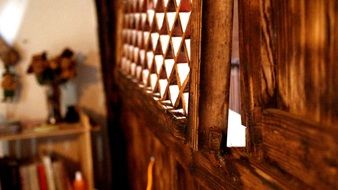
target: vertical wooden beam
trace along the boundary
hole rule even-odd
[[[202,149],[206,148],[209,150],[219,150],[221,143],[222,136],[226,133],[227,123],[229,92],[231,53],[232,30],[233,14],[233,0],[220,0],[216,1],[204,0],[202,10],[202,30],[201,51],[200,86],[199,119],[199,142]]]
[[[199,114],[199,103],[200,91],[199,93],[200,85],[200,73],[201,51],[201,45],[202,11],[202,0],[194,0],[192,7],[191,23],[190,27],[192,28],[191,41],[191,65],[190,63],[191,71],[190,85],[189,116],[189,127],[187,131],[187,139],[193,150],[198,150],[198,136]]]

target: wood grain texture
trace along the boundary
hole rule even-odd
[[[192,4],[191,27],[195,30],[192,30],[191,39],[191,61],[190,65],[191,69],[190,87],[189,114],[189,126],[187,131],[188,133],[188,140],[190,144],[194,150],[198,150],[198,141],[199,119],[199,109],[200,87],[201,51],[201,47],[200,43],[202,34],[201,28],[202,24],[202,20],[201,16],[202,12],[202,0],[197,0]]]
[[[337,24],[337,1],[329,0],[320,1],[290,0],[238,0],[239,20],[240,62],[243,120],[249,131],[247,140],[249,145],[245,150],[231,149],[224,152],[220,151],[222,135],[227,123],[228,91],[230,66],[232,1],[203,1],[196,3],[193,7],[200,8],[201,26],[195,21],[192,27],[201,27],[201,41],[198,41],[198,30],[192,40],[201,44],[200,50],[196,47],[194,60],[200,61],[200,65],[196,64],[192,75],[196,83],[193,91],[195,104],[190,107],[194,121],[182,122],[176,120],[133,82],[115,71],[113,77],[105,76],[119,84],[113,97],[120,95],[117,108],[120,121],[119,126],[124,130],[128,140],[128,157],[130,181],[134,189],[144,189],[146,185],[146,171],[150,156],[154,156],[158,162],[154,171],[155,187],[167,189],[334,189],[338,186],[335,180],[337,173],[337,131],[336,127],[337,111],[337,92],[333,89],[337,86]],[[119,61],[120,49],[112,53]],[[120,18],[115,18],[115,24],[121,25]],[[120,47],[118,39],[112,46]],[[191,17],[196,19],[197,15]]]
[[[232,26],[233,4],[233,0],[221,0],[217,1],[203,1],[202,16],[202,29],[201,50],[200,88],[199,111],[199,143],[201,148],[207,148],[213,150],[219,150],[221,142],[222,134],[226,132],[227,115],[229,94],[230,69],[231,55]],[[222,19],[219,19],[220,15],[222,15]]]
[[[337,72],[336,60],[331,59],[338,53],[333,53],[336,47],[335,22],[337,15],[337,1],[275,1],[263,0],[253,1],[240,1],[239,15],[240,19],[240,51],[242,86],[245,92],[242,96],[245,113],[244,118],[249,128],[249,142],[250,162],[281,182],[285,186],[289,188],[322,188],[331,189],[337,186],[335,179],[337,175],[337,142],[334,137],[338,134],[336,128],[337,110],[336,101],[337,93],[333,91],[337,75],[331,74]]]

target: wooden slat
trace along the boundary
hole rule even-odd
[[[207,1],[203,1],[202,16],[202,28],[201,51],[200,82],[199,116],[199,143],[201,148],[207,148],[211,150],[219,150],[222,134],[226,130],[229,90],[231,51],[232,27],[233,0]],[[220,15],[222,15],[222,19],[220,19]]]
[[[191,41],[191,61],[190,65],[191,69],[190,87],[189,108],[189,121],[188,136],[188,140],[191,146],[194,150],[198,150],[198,138],[199,116],[199,109],[200,87],[200,73],[201,51],[201,47],[200,40],[201,42],[202,11],[202,0],[195,0],[192,5],[191,26],[192,30]]]
[[[292,175],[303,181],[308,185],[313,187],[332,188],[337,187],[338,183],[336,179],[338,172],[337,163],[338,165],[338,138],[337,140],[338,131],[334,129],[323,129],[323,127],[315,123],[312,123],[303,119],[278,110],[266,110],[263,115],[261,127],[264,158],[267,163],[271,163],[272,171],[273,167],[278,168],[282,172]]]

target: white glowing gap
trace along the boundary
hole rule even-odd
[[[136,63],[133,62],[130,66],[131,75],[134,76],[136,75]]]
[[[184,101],[185,109],[186,114],[188,114],[189,102],[189,93],[187,92],[183,94]]]
[[[180,6],[181,0],[176,0],[176,3],[177,7]]]
[[[167,7],[168,5],[169,0],[164,0],[164,6]]]
[[[156,13],[156,18],[159,31],[162,27],[164,20],[164,15],[166,14],[162,13]]]
[[[167,50],[169,43],[170,36],[168,35],[160,35],[160,41],[162,49],[162,52],[165,54]]]
[[[154,55],[152,51],[148,51],[147,54],[147,65],[149,69],[152,67]]]
[[[157,42],[158,44],[159,34],[157,33],[151,33],[152,44],[154,52],[156,50]]]
[[[154,6],[155,8],[157,5],[158,0],[153,0]]]
[[[150,33],[151,32],[143,32],[144,36],[144,43],[146,47],[148,44]]]
[[[134,48],[134,60],[136,63],[138,59],[139,51],[140,51],[138,47]]]
[[[167,12],[166,15],[167,13],[167,17],[169,28],[169,30],[172,31],[175,21],[176,17],[176,12]]]
[[[129,45],[129,46],[128,50],[129,48],[128,54],[128,58],[131,59],[133,58],[133,54],[134,46]]]
[[[183,32],[185,32],[187,28],[190,17],[191,12],[180,12],[179,15],[181,21]]]
[[[140,56],[141,64],[144,65],[145,59],[145,55],[146,53],[144,49],[141,49],[140,52]]]
[[[229,109],[228,117],[228,121],[227,140],[227,147],[245,147],[246,145],[246,127],[241,124],[241,115]]]
[[[182,37],[172,37],[171,40],[172,38],[172,43],[175,55],[176,57],[179,51],[180,46],[182,41]]]
[[[147,12],[148,20],[151,27],[152,24],[154,19],[155,11],[152,9],[148,9]]]
[[[169,79],[170,76],[173,69],[174,63],[175,63],[174,59],[165,59],[165,67],[167,78]]]
[[[154,73],[150,75],[150,82],[152,91],[154,91],[156,86],[157,78],[157,74]]]
[[[185,42],[186,49],[188,54],[189,60],[191,59],[191,45],[190,47],[191,40],[190,39],[186,39]]]
[[[170,98],[171,102],[173,106],[175,105],[178,98],[179,93],[179,89],[178,85],[171,85],[169,86]]]
[[[168,83],[167,79],[160,79],[159,81],[159,85],[161,98],[163,98],[165,93],[166,88],[168,84]]]
[[[161,68],[163,64],[163,61],[164,59],[162,55],[155,55],[156,70],[157,74],[160,74]]]
[[[148,81],[149,71],[150,70],[147,69],[143,70],[142,75],[142,80],[145,86],[146,84],[147,86]]]
[[[144,27],[147,17],[147,14],[145,13],[141,13],[141,19],[142,27]]]
[[[137,66],[136,69],[136,75],[137,79],[140,79],[142,71],[142,67],[141,66]]]
[[[182,84],[183,86],[183,84],[187,79],[190,71],[190,67],[189,67],[188,63],[179,63],[181,64],[177,64],[177,70],[181,86]]]

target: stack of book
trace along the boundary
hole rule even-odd
[[[42,156],[42,158],[37,161],[21,161],[11,158],[6,157],[0,159],[0,190],[67,190],[71,189],[71,181],[62,161],[60,160],[52,160],[50,156]]]

